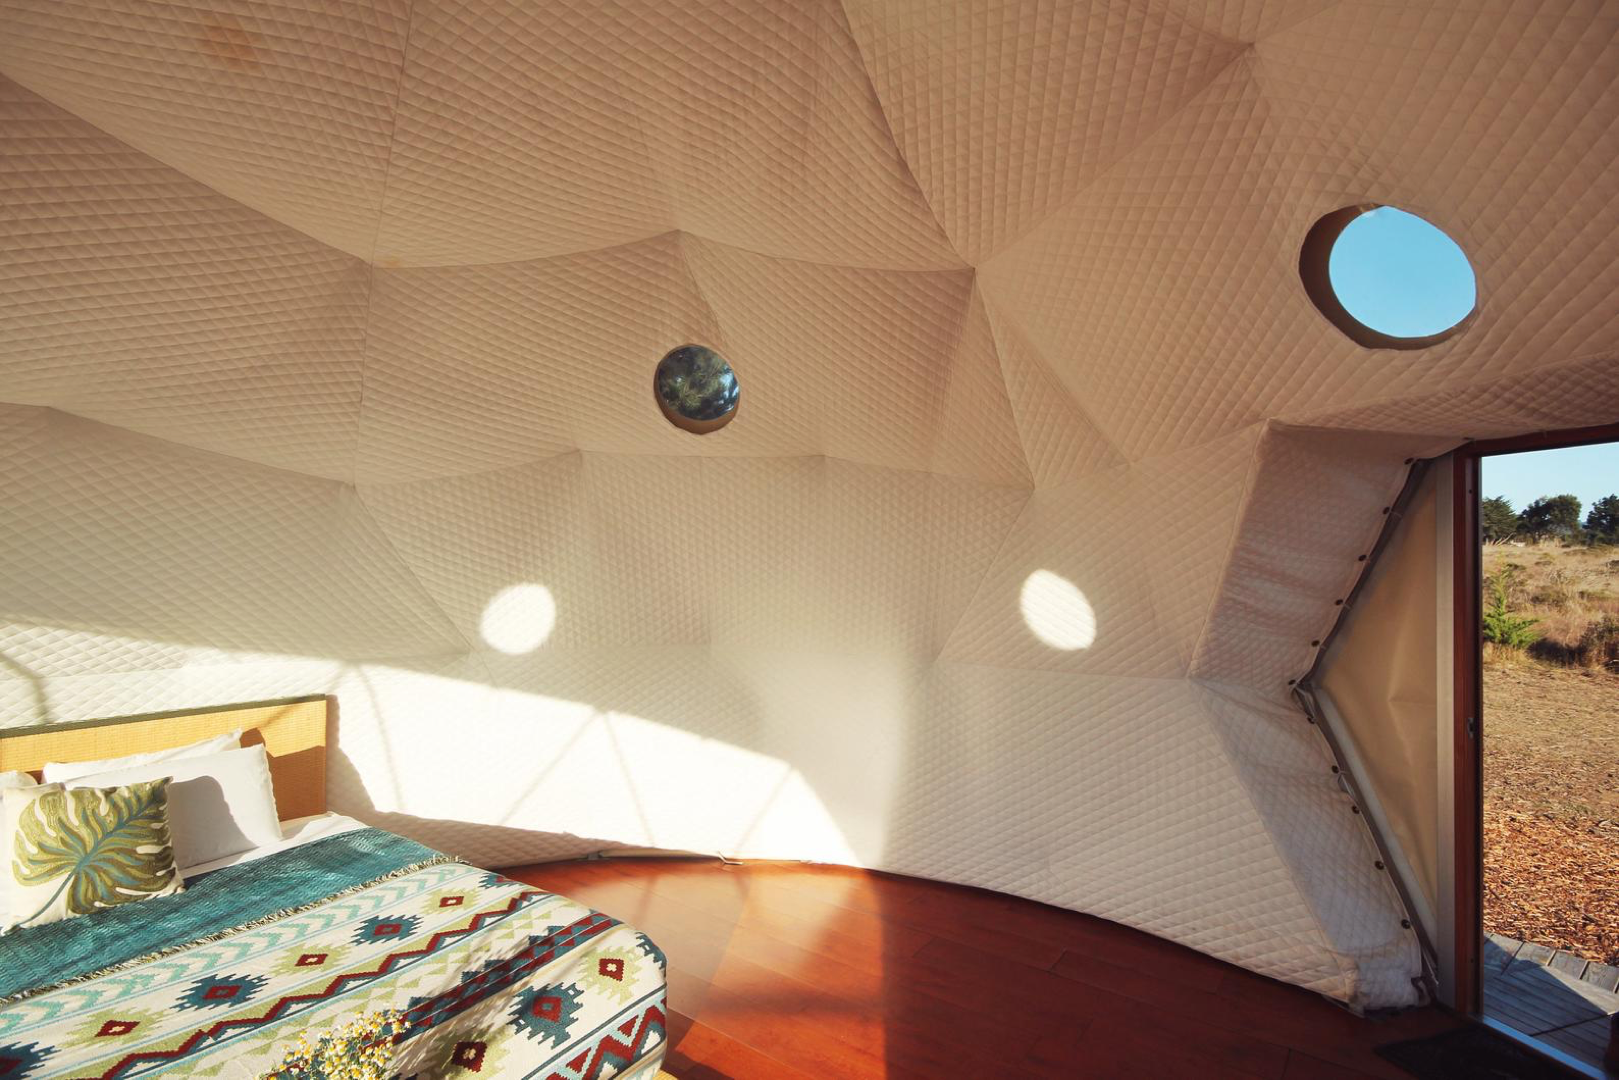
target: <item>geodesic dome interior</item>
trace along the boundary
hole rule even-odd
[[[999,889],[1126,923],[1360,1006],[1414,1002],[1419,943],[1289,684],[1310,668],[1413,460],[1476,438],[1615,419],[1615,15],[1600,2],[1472,4],[1310,0],[584,2],[3,0],[0,35],[0,723],[18,725],[320,692],[337,698],[332,807],[494,866],[621,847],[850,863]],[[1322,216],[1361,203],[1408,208],[1455,237],[1478,275],[1479,307],[1465,331],[1421,351],[1364,348],[1322,316],[1301,286],[1300,244]],[[735,421],[701,436],[666,423],[650,388],[658,359],[689,342],[724,355],[742,388]]]

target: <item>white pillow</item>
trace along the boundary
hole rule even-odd
[[[153,763],[74,779],[65,784],[69,789],[84,787],[116,787],[166,776],[174,779],[168,789],[168,812],[176,864],[182,871],[199,864],[282,840],[264,746],[257,745],[212,755]]]
[[[10,912],[7,884],[11,879],[11,854],[0,844],[0,923],[4,922]],[[29,773],[20,771],[0,771],[0,790],[32,788],[39,785]],[[4,826],[3,815],[0,815],[0,841],[8,834]]]
[[[237,730],[179,747],[107,759],[66,763],[53,762],[45,764],[42,771],[44,783],[64,782],[89,775],[138,767],[149,763],[210,755],[239,747],[242,731]]]

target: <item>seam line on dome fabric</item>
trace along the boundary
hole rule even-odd
[[[636,782],[625,756],[613,723],[611,714],[598,709],[595,717],[601,721],[601,728],[612,751],[614,762],[617,766],[630,802],[640,823],[647,847],[664,847],[656,838],[655,831],[639,796]],[[507,824],[512,813],[510,809],[501,824]],[[521,803],[513,807],[514,811]]]
[[[1197,102],[1233,68],[1254,52],[1253,45],[1235,50],[1231,58],[1212,73],[1208,81],[1167,114],[1156,124],[1080,187],[1014,236],[1009,237],[983,258],[978,265],[988,265],[1020,244],[1082,199],[1090,191],[1156,138],[1188,109]],[[1258,92],[1260,83],[1250,75]],[[1209,35],[1223,41],[1228,40],[1217,35]]]
[[[989,322],[999,370],[1011,406],[1012,390],[1006,367],[1005,355],[1007,351],[1001,340],[1002,333],[1018,334],[1018,345],[1029,353],[1072,404],[1086,425],[1089,433],[1101,441],[1121,464],[1130,463],[1123,451],[1096,421],[1081,399],[1058,374],[1055,367],[1044,353],[1017,324],[1017,320],[995,304],[987,289],[980,284],[980,276],[975,271],[975,286]],[[1031,474],[1032,484],[1039,489],[1040,485],[1034,483],[1034,472],[1024,440],[1023,429],[1019,422],[1019,410],[1013,407],[1014,425]],[[1060,487],[1084,476],[1119,466],[1113,465],[1072,476],[1058,484],[1047,485],[1048,488]]]
[[[1298,874],[1279,846],[1268,821],[1255,801],[1248,783],[1234,763],[1231,770],[1257,820],[1261,822],[1267,845],[1283,869],[1300,902],[1309,914],[1321,939],[1322,948],[1338,969],[1341,978],[1345,980],[1345,994],[1342,1000],[1347,1004],[1353,1004],[1360,981],[1359,965],[1336,949],[1319,912],[1302,885]],[[1241,760],[1234,752],[1231,745],[1211,718],[1206,704],[1201,701],[1199,711],[1217,744],[1226,748],[1229,762]],[[1215,687],[1223,685],[1221,680],[1187,679],[1205,693],[1216,693]],[[1249,689],[1238,684],[1223,684]]]
[[[670,460],[697,460],[707,462],[825,460],[876,470],[949,480],[1028,495],[1034,490],[1027,485],[1006,483],[953,473],[876,462],[821,452],[782,454],[729,455],[725,454],[674,454],[650,451],[634,452],[575,448],[562,453],[578,453],[603,457]],[[486,472],[525,467],[525,462],[476,473],[451,475],[458,477],[481,475]],[[411,483],[419,481],[400,481],[399,483]],[[536,460],[546,461],[549,457]]]
[[[1342,6],[1347,0],[1333,0],[1314,11],[1307,12],[1291,19],[1285,19],[1268,31],[1256,36],[1252,42],[1244,43],[1252,47],[1327,14]]]
[[[960,275],[974,271],[975,267],[963,261],[955,266],[931,267],[896,267],[843,262],[833,262],[761,251],[732,242],[713,239],[693,230],[685,228],[661,232],[638,240],[599,249],[590,249],[558,255],[539,256],[535,259],[514,260],[518,262],[528,262],[610,250],[641,243],[667,235],[671,232],[690,237],[703,243],[726,248],[759,258],[826,268],[846,270],[857,270],[890,274]],[[486,264],[454,264],[480,266]]]
[[[376,515],[371,510],[358,484],[351,486],[360,507],[367,519],[386,545],[389,552],[415,585],[422,596],[461,642],[469,655],[473,650],[473,646],[453,619],[423,582],[413,566],[399,551],[392,537]]]
[[[697,270],[693,266],[686,247],[686,233],[676,229],[673,234],[675,248],[679,257],[681,273],[689,284],[694,295],[701,304],[715,330],[718,340],[714,343],[723,355],[729,357],[731,352],[725,328],[718,312],[704,288]],[[650,453],[638,456],[660,457],[668,455]]]
[[[1021,483],[988,482],[1002,487],[1033,491],[1036,487],[1033,472],[1013,404],[1011,391],[1001,359],[1001,353],[975,271],[970,271],[965,305],[953,312],[951,320],[952,340],[949,349],[942,352],[944,360],[939,369],[942,377],[938,394],[939,420],[928,442],[928,461],[936,461],[942,448],[950,444],[946,431],[953,384],[968,357],[964,353],[969,323],[977,313],[990,333],[990,346],[995,362],[996,383],[1000,394],[999,404],[1005,408],[1005,424],[1010,426],[1017,449],[1016,461],[1022,472]],[[980,412],[987,416],[996,409],[994,403],[986,403]],[[958,475],[953,473],[940,473],[930,468],[922,471],[937,475]]]
[[[588,452],[576,447],[570,447],[530,459],[464,472],[438,473],[405,479],[381,480],[359,479],[353,486],[372,489],[401,487],[488,476],[511,471],[529,469],[554,463],[559,459]],[[666,457],[670,456],[655,454],[633,455],[625,454],[624,456]],[[699,455],[681,455],[695,457]]]
[[[1032,491],[1041,487],[1038,483],[1027,436],[1020,418],[1020,410],[1013,404],[1013,390],[1006,366],[1005,352],[997,332],[996,320],[992,313],[990,300],[975,271],[975,276],[969,303],[977,302],[988,327],[992,349],[995,355],[997,371],[1012,423],[1013,432],[1017,443],[1020,457]],[[1068,387],[1058,380],[1059,389],[1073,400],[1072,395],[1068,395]],[[1037,358],[1044,366],[1044,357]]]
[[[966,265],[971,265],[961,253],[916,177],[915,170],[907,159],[885,108],[865,52],[850,20],[845,0],[836,0],[835,4],[845,33],[855,50],[871,101],[898,162],[904,168],[906,176],[921,203],[927,210],[946,246]]]
[[[674,233],[756,257],[832,269],[869,271],[890,274],[959,274],[976,269],[951,250],[951,255],[959,261],[954,265],[931,267],[880,265],[858,262],[834,262],[759,250],[727,240],[719,240],[687,227],[661,229],[643,236],[599,247],[586,247],[493,261],[445,262],[428,262],[378,267],[386,272],[441,269],[450,270],[461,268],[477,269],[528,264],[609,252],[646,243]],[[343,250],[343,254],[366,261],[360,256]]]
[[[1268,846],[1281,866],[1301,904],[1309,915],[1321,939],[1321,946],[1338,970],[1344,982],[1344,1002],[1355,1007],[1355,1001],[1360,985],[1360,967],[1353,959],[1338,951],[1309,893],[1305,891],[1293,866],[1278,844],[1270,824],[1251,792],[1249,783],[1235,763],[1241,760],[1219,726],[1212,720],[1207,702],[1201,699],[1198,710],[1200,716],[1218,745],[1226,749],[1228,762],[1237,785],[1261,825]],[[1193,684],[1202,694],[1217,694],[1214,688],[1223,685],[1220,680],[1205,680],[1189,677],[1187,681]],[[1239,684],[1223,684],[1244,689],[1252,689]]]
[[[1085,671],[1071,669],[1031,666],[1023,664],[960,659],[947,657],[934,660],[930,666],[968,667],[999,671],[1009,671],[1067,680],[1106,680],[1137,683],[1141,682],[1182,684],[1200,681],[1185,674],[1165,675],[1123,674],[1115,672]]]
[[[967,613],[973,610],[973,606],[999,561],[1002,554],[1028,509],[1035,491],[1031,490],[1026,493],[1017,515],[1013,516],[1007,530],[992,556],[987,562],[979,581],[970,595],[948,633],[942,638],[931,659],[930,664],[938,663],[944,652],[960,628]]]
[[[414,12],[415,0],[407,0],[405,19],[406,29],[400,52],[400,61],[390,108],[389,130],[383,168],[383,176],[377,204],[371,245],[367,257],[368,263],[374,266],[384,218],[387,206],[387,200],[399,113],[399,104],[402,94],[405,75],[409,61],[411,40],[414,29]],[[368,278],[368,317],[367,324],[369,330],[370,284]],[[364,378],[364,362],[362,362],[362,385]]]
[[[248,466],[326,483],[350,487],[356,486],[352,481],[273,464],[208,447],[204,447],[121,425],[52,405],[37,406],[18,402],[0,401],[0,405],[13,405],[24,408],[38,408],[80,421],[124,433],[133,437],[147,439],[195,453],[212,455]]]
[[[734,455],[730,454],[678,454],[650,451],[619,451],[571,447],[560,451],[531,459],[468,472],[445,473],[404,480],[372,481],[361,480],[350,486],[370,488],[388,488],[479,477],[540,466],[574,454],[612,458],[710,462],[775,462],[825,460],[881,471],[935,478],[1030,495],[1034,489],[1024,484],[1012,484],[959,474],[869,461],[820,452]],[[320,477],[270,465],[262,466],[340,484],[349,482],[327,477]],[[236,459],[255,466],[263,464],[247,459]],[[173,444],[194,449],[202,449],[181,443]],[[94,423],[101,423],[90,418],[80,417]]]
[[[373,316],[376,269],[374,264],[368,262],[365,289],[365,308],[362,326],[359,367],[358,406],[355,410],[353,448],[349,466],[350,481],[358,487],[362,449],[361,445],[365,429],[367,374],[369,366],[369,345]]]
[[[366,261],[363,255],[337,246],[238,198],[220,190],[152,152],[139,147],[100,127],[4,70],[0,70],[0,77],[19,86],[65,116],[125,148],[130,152],[144,157],[171,171],[174,175],[278,227],[283,228],[327,250],[362,262]]]
[[[1516,380],[1559,373],[1597,362],[1614,363],[1617,353],[1613,351],[1597,351],[1572,360],[1502,374],[1483,384],[1469,383],[1464,379],[1452,377],[1456,384],[1448,387],[1444,384],[1420,395],[1396,395],[1344,402],[1313,412],[1296,415],[1284,415],[1273,418],[1281,423],[1303,426],[1331,426],[1328,422],[1347,412],[1389,406],[1415,406],[1462,393],[1477,393],[1486,395]],[[1443,428],[1431,432],[1438,438],[1456,438],[1459,444],[1474,437],[1458,434]],[[1432,433],[1420,427],[1404,433],[1422,435]],[[1364,430],[1347,427],[1341,430]],[[1513,431],[1523,431],[1521,426]]]
[[[1259,430],[1254,439],[1244,481],[1244,488],[1232,517],[1220,574],[1203,615],[1198,635],[1187,662],[1186,673],[1189,678],[1207,637],[1213,613],[1222,596],[1231,572],[1231,566],[1242,525],[1254,496],[1256,482],[1259,474],[1259,460],[1262,447],[1273,422],[1268,419],[1257,425]]]

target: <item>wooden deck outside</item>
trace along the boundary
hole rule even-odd
[[[992,892],[838,867],[759,863],[728,865],[712,860],[604,859],[539,865],[505,872],[630,922],[658,943],[669,958],[670,1072],[682,1080],[925,1078],[1256,1078],[1267,1080],[1411,1080],[1372,1052],[1376,1045],[1447,1031],[1461,1021],[1432,1007],[1377,1020],[1356,1017],[1320,997],[1117,924]]]
[[[1601,1066],[1617,1007],[1617,972],[1615,966],[1591,963],[1573,954],[1493,934],[1485,942],[1484,963],[1485,1015],[1524,1034],[1531,1035],[1586,1063]]]

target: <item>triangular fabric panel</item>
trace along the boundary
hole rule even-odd
[[[1414,462],[1475,438],[1613,422],[1616,408],[1616,14],[1600,1],[1411,4],[1359,0],[646,0],[590,1],[0,0],[0,726],[19,726],[318,693],[336,694],[330,806],[491,866],[631,847],[845,863],[994,888],[1110,918],[1363,1008],[1416,1004],[1423,965],[1399,898],[1290,688],[1313,664]],[[1315,308],[1300,277],[1301,244],[1323,215],[1376,202],[1419,213],[1457,241],[1475,269],[1478,306],[1459,332],[1425,349],[1364,348]],[[659,359],[683,344],[716,350],[741,387],[734,421],[702,436],[666,423],[652,385]]]

